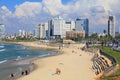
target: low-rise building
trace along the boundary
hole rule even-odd
[[[85,38],[85,31],[83,30],[81,31],[67,31],[66,34],[66,38],[69,39],[81,38]]]

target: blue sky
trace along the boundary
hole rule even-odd
[[[106,29],[107,31],[107,23],[109,15],[111,15],[115,16],[116,20],[116,30],[117,32],[120,25],[120,9],[119,0],[0,0],[0,23],[5,24],[6,28],[6,32],[9,33],[14,33],[18,31],[20,29],[24,29],[27,31],[31,31],[39,26],[38,25],[38,24],[47,22],[49,20],[58,16],[58,15],[62,17],[66,20],[74,20],[77,18],[81,17],[81,16],[89,19],[89,24],[90,32],[103,32],[103,29]]]
[[[0,7],[4,5],[7,7],[8,7],[8,9],[12,10],[10,11],[15,11],[15,5],[19,5],[27,1],[32,2],[41,2],[43,0],[0,0]],[[71,0],[62,0],[62,3],[65,4],[69,1]]]
[[[21,4],[27,0],[1,0],[0,3],[0,7],[4,5],[10,9],[12,11],[16,10],[15,9],[15,5],[17,5]],[[32,1],[34,0],[30,0],[28,1]]]

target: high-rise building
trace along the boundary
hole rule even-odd
[[[88,36],[89,34],[89,20],[87,19],[81,18],[82,19],[77,18],[79,19],[76,19],[75,24],[75,30],[77,31],[81,31],[85,30],[85,36]]]
[[[33,36],[32,32],[25,32],[25,37],[28,38],[32,37]]]
[[[54,35],[52,33],[53,29],[53,20],[49,20],[48,23],[48,38],[52,38],[50,37]]]
[[[0,25],[0,39],[4,37],[5,35],[5,25],[1,24]]]
[[[38,35],[38,29],[34,29],[33,32],[33,36],[37,38],[38,38],[39,33]]]
[[[19,30],[19,35],[20,37],[24,37],[25,35],[25,31],[23,30]]]
[[[115,35],[115,17],[113,16],[109,16],[108,23],[108,34],[112,36],[114,39]]]
[[[47,38],[48,36],[48,23],[44,23],[44,27],[45,25],[44,30],[44,37]]]
[[[39,31],[38,29],[39,33],[39,35],[38,33],[39,37],[40,38],[44,38],[48,37],[48,23],[43,23],[45,24],[39,24]]]
[[[67,32],[68,31],[73,31],[71,30],[75,29],[75,22],[73,21],[67,21],[69,22],[65,22],[65,26],[64,26]]]
[[[49,27],[48,31],[49,37],[56,38],[61,38],[65,37],[66,33],[65,26],[65,20],[63,19],[59,16],[58,18],[53,19],[48,22],[49,23],[48,26],[49,26],[48,29]]]
[[[39,33],[39,38],[43,38],[43,25],[41,24],[39,24],[39,31],[38,29]]]

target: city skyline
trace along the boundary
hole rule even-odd
[[[76,20],[74,19],[79,18],[82,16],[89,19],[89,24],[90,22],[89,28],[90,26],[90,32],[103,32],[104,29],[108,30],[107,29],[107,24],[109,15],[112,15],[116,17],[116,31],[119,30],[119,25],[120,27],[119,21],[120,23],[120,17],[119,0],[105,0],[107,1],[99,0],[8,0],[1,0],[0,7],[0,23],[5,25],[7,29],[6,30],[7,33],[13,33],[17,30],[22,29],[24,29],[28,31],[35,29],[37,26],[38,28],[38,24],[47,22],[51,19],[54,18],[59,15],[63,17],[66,20]]]

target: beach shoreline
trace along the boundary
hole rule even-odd
[[[35,64],[34,70],[28,75],[27,76],[23,76],[17,79],[18,80],[60,80],[58,79],[65,80],[89,80],[87,79],[92,80],[94,80],[96,76],[94,72],[92,70],[92,64],[91,57],[92,59],[93,55],[88,55],[92,53],[82,51],[80,48],[84,46],[84,44],[70,44],[70,46],[68,47],[63,47],[62,52],[63,50],[63,54],[55,56],[48,57],[39,59],[39,58],[35,60],[33,60],[30,62]],[[46,49],[48,48],[52,50],[61,51],[59,50],[59,45],[55,47],[41,44],[41,45],[35,42],[21,42],[16,44],[22,44],[20,45],[27,46],[37,48],[38,48],[38,49],[42,47],[42,48]],[[59,75],[52,75],[55,74],[56,68],[59,68],[61,70],[61,74]],[[86,65],[81,66],[79,65],[84,64]],[[71,71],[71,69],[73,70],[75,71]],[[82,61],[83,59],[83,63]],[[87,60],[84,60],[85,59]],[[73,62],[74,61],[76,62]]]
[[[37,43],[35,42],[4,42],[6,41],[2,42],[4,41],[0,42],[2,44],[13,44],[25,46],[26,49],[34,51],[32,50],[43,50],[44,51],[45,50],[52,51],[54,52],[50,52],[50,54],[39,56],[37,56],[33,58],[31,57],[30,59],[29,56],[25,58],[22,59],[22,58],[18,60],[16,57],[16,59],[12,59],[2,64],[7,64],[7,63],[11,65],[10,67],[12,67],[19,66],[20,68],[21,69],[17,71],[13,70],[11,71],[10,69],[9,72],[6,74],[9,76],[5,76],[12,79],[20,78],[18,77],[24,76],[20,74],[22,74],[23,71],[25,74],[26,69],[28,72],[31,72],[35,70],[36,69],[36,65],[31,61],[35,61],[34,60],[42,58],[47,57],[58,55],[58,53],[57,55],[58,51],[57,48],[53,48],[55,47],[51,48],[49,46],[48,50],[45,44],[44,46],[42,43],[42,46],[38,45],[36,46]],[[7,66],[4,65],[6,69],[8,67],[9,69],[9,65]],[[11,74],[13,76],[14,74],[14,77],[11,77]],[[31,68],[32,66],[32,70]],[[8,78],[7,80],[9,80]],[[29,45],[30,44],[32,45]],[[42,47],[44,48],[41,48]]]

